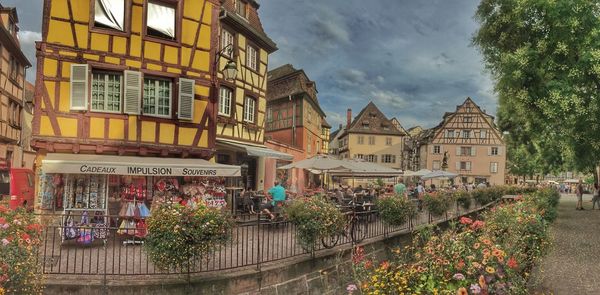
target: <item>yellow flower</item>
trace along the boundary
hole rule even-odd
[[[489,274],[493,274],[495,273],[495,269],[493,267],[489,266],[487,267],[486,268],[486,272],[491,273]]]
[[[465,287],[462,287],[458,289],[456,294],[459,295],[468,295],[468,292]]]
[[[479,249],[480,245],[480,243],[475,243],[473,246],[474,249]]]

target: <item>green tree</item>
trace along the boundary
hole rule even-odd
[[[550,171],[563,167],[573,168],[582,171],[591,171],[600,161],[600,2],[596,0],[482,0],[478,7],[475,18],[482,24],[472,40],[478,46],[496,82],[495,89],[500,98],[498,116],[501,129],[509,132],[513,142],[508,147],[520,157],[525,157],[529,160],[535,159],[540,163],[536,169]],[[515,148],[523,144],[528,153]]]

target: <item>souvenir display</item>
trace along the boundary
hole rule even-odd
[[[127,237],[134,237],[139,239],[128,240],[124,241],[124,244],[130,244],[141,243],[141,239],[145,238],[147,233],[145,219],[151,214],[146,204],[148,194],[152,192],[147,189],[147,181],[145,177],[139,177],[123,176],[121,180],[120,186],[121,208],[119,212],[120,219],[117,233]]]
[[[68,174],[65,181],[64,206],[65,210],[72,209],[106,209],[106,175],[76,175]]]
[[[202,203],[211,208],[221,208],[226,206],[225,195],[226,197],[226,191],[223,180],[220,178],[207,178],[198,177],[194,178],[187,178],[186,184],[182,186],[182,193],[185,199],[185,204],[188,206],[197,206],[198,203]]]

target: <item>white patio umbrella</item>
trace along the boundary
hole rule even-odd
[[[316,155],[316,156],[289,164],[284,166],[278,167],[278,169],[290,169],[297,168],[321,172],[326,171],[338,171],[351,170],[354,168],[352,164],[345,161],[339,160],[328,156],[320,155]]]
[[[446,171],[438,170],[436,170],[422,176],[421,175],[421,179],[425,180],[439,178],[446,178],[448,179],[453,178],[458,176],[458,174]]]
[[[423,176],[432,172],[431,170],[425,169],[421,169],[417,171],[412,173],[412,174],[406,176]]]

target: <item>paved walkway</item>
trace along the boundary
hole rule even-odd
[[[533,273],[531,280],[533,294],[576,294],[580,295],[589,294],[600,294],[600,210],[591,210],[591,195],[584,195],[584,205],[585,211],[575,211],[576,199],[575,195],[564,193],[558,206],[559,216],[552,226],[550,232],[553,245],[548,254],[539,264]]]

